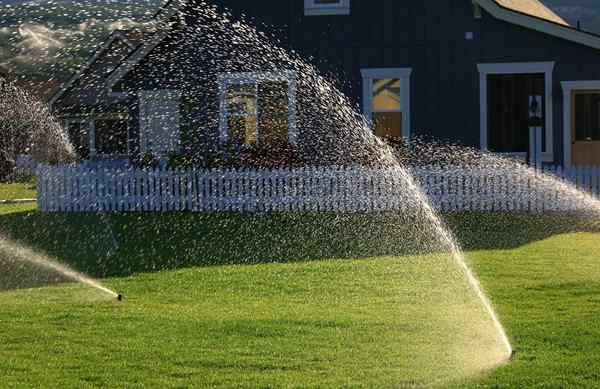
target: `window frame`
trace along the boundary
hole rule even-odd
[[[572,165],[573,161],[572,155],[573,131],[572,124],[573,106],[573,91],[581,91],[600,90],[600,80],[583,80],[581,81],[562,81],[561,85],[563,93],[563,165],[568,168]]]
[[[95,122],[94,118],[83,116],[67,116],[62,118],[62,123],[65,129],[69,132],[69,126],[73,123],[78,123],[87,126],[87,137],[88,155],[88,159],[95,158],[97,154],[95,144]]]
[[[292,71],[283,71],[279,72],[260,72],[238,73],[228,73],[220,74],[218,78],[219,98],[219,142],[222,144],[227,142],[230,138],[228,123],[228,114],[227,91],[231,85],[255,85],[258,92],[258,85],[262,82],[287,82],[288,86],[288,143],[295,145],[297,141],[296,98],[296,90],[297,84],[296,77],[296,73]],[[262,143],[262,139],[260,125],[260,118],[261,108],[258,102],[258,96],[257,94],[256,117],[256,130],[257,146]]]
[[[339,0],[339,4],[320,4],[316,3],[316,0],[304,0],[305,16],[311,16],[334,15],[350,15],[350,0]]]
[[[479,84],[480,95],[479,99],[480,105],[480,149],[483,151],[489,151],[488,136],[488,75],[519,74],[540,73],[545,75],[545,105],[546,151],[542,153],[542,161],[547,162],[554,162],[554,131],[553,126],[554,122],[553,109],[554,104],[553,95],[553,73],[555,62],[549,61],[547,62],[529,62],[507,63],[481,63],[477,64],[480,77]],[[501,153],[510,156],[514,156],[518,158],[523,158],[522,153]]]
[[[373,108],[373,81],[376,79],[396,79],[400,80],[400,110],[391,112],[402,112],[402,138],[407,140],[410,139],[412,132],[411,126],[410,81],[412,73],[412,68],[368,68],[361,70],[363,85],[363,112],[372,127],[373,123],[373,115],[375,112]],[[376,111],[380,113],[385,111]]]

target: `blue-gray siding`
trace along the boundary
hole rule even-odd
[[[307,58],[312,57],[322,72],[335,74],[347,95],[362,106],[362,82],[360,70],[364,68],[409,67],[413,69],[411,81],[411,117],[413,134],[460,142],[467,145],[478,146],[480,142],[480,116],[478,63],[555,61],[553,94],[554,108],[554,152],[556,162],[562,162],[563,148],[562,98],[561,81],[600,79],[600,51],[495,19],[484,12],[482,19],[475,19],[471,0],[434,0],[408,1],[388,0],[352,1],[350,16],[304,16],[303,0],[280,1],[212,0],[215,5],[228,8],[235,16],[243,15],[265,30],[264,24],[287,45]],[[135,72],[128,76],[127,84],[132,88],[154,88],[177,85],[177,76],[186,82],[194,82],[189,68],[181,69],[170,54],[168,68],[163,64],[142,63]],[[174,53],[188,50],[167,41],[157,48],[157,53]],[[465,40],[465,32],[474,32],[474,40]],[[198,68],[207,65],[197,62]]]

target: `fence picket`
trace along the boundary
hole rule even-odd
[[[44,212],[77,212],[92,211],[117,212],[140,211],[209,211],[344,212],[405,210],[416,205],[407,188],[408,182],[400,169],[379,169],[357,167],[311,168],[268,170],[263,169],[223,170],[92,170],[88,168],[40,166],[38,170],[38,208]],[[503,211],[524,210],[532,212],[541,212],[549,210],[575,211],[582,206],[581,202],[565,193],[553,179],[569,183],[598,199],[600,192],[600,167],[547,167],[536,176],[523,168],[491,171],[479,168],[427,166],[411,169],[415,182],[436,208],[443,211]]]

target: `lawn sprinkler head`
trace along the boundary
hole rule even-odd
[[[123,299],[123,298],[122,294],[118,294],[117,299],[118,301],[122,301]]]

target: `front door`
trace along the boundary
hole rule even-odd
[[[582,91],[573,91],[572,94],[572,154],[572,163],[575,165],[600,165],[600,91],[590,90],[584,90]]]
[[[156,91],[144,91],[140,93],[140,149],[142,153],[151,153],[158,157],[165,157],[169,152],[177,150],[180,138],[179,121],[180,123],[180,95],[177,91],[169,90],[160,90]]]
[[[542,131],[542,151],[546,152],[545,127],[545,75],[541,73],[533,73],[531,74],[492,74],[488,76],[488,147],[490,151],[509,154],[521,158],[525,158],[529,149],[529,129],[531,122],[531,107],[532,97],[536,97],[536,101],[541,107],[539,114]]]

